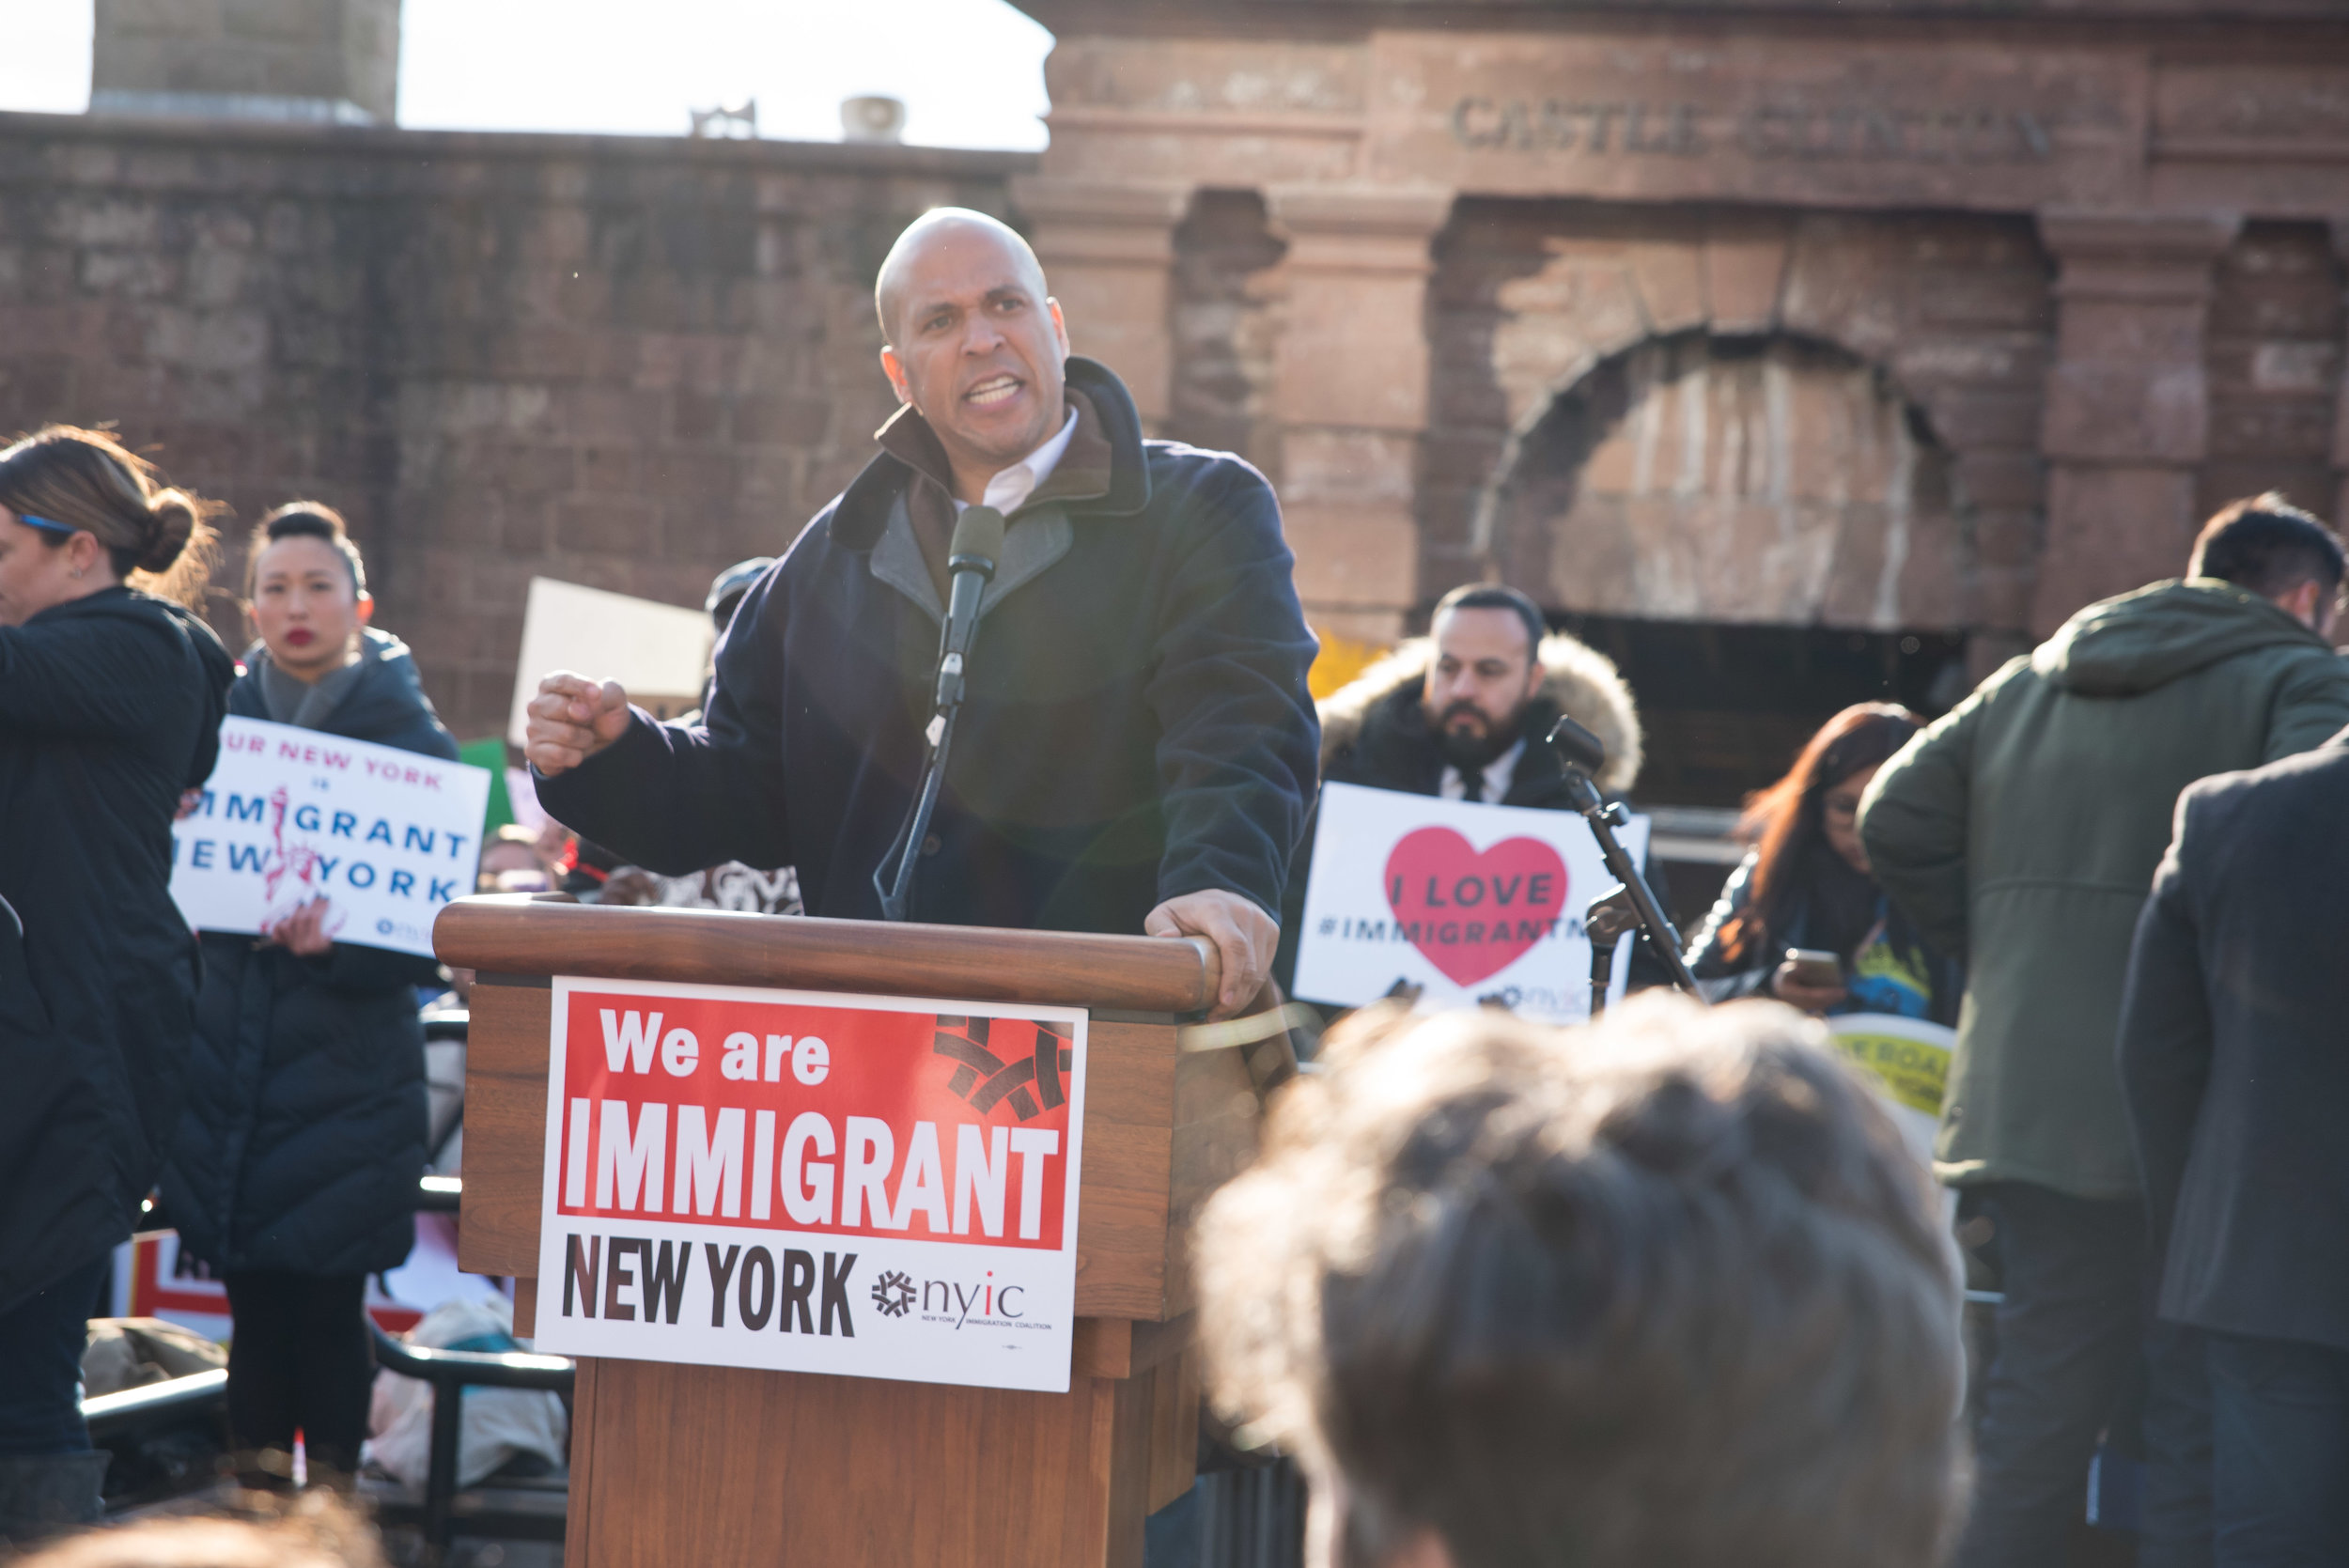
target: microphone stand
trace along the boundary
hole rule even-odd
[[[900,923],[907,918],[914,874],[941,786],[958,712],[966,692],[965,669],[984,587],[993,578],[1006,526],[1001,513],[990,506],[968,506],[957,519],[949,548],[950,595],[936,677],[934,715],[924,732],[929,753],[907,828],[873,875],[884,919]]]
[[[1595,1019],[1605,1011],[1612,980],[1615,958],[1622,939],[1638,928],[1639,919],[1626,888],[1619,883],[1592,902],[1584,916],[1585,933],[1592,945],[1591,987],[1589,1017]]]
[[[1692,996],[1700,994],[1683,955],[1680,937],[1635,863],[1616,837],[1615,829],[1628,822],[1621,803],[1606,801],[1591,775],[1605,762],[1604,745],[1596,737],[1570,718],[1562,716],[1547,739],[1560,753],[1573,807],[1586,819],[1598,844],[1605,864],[1627,893],[1649,945],[1665,962],[1676,989]]]

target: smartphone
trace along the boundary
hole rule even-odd
[[[1784,954],[1785,960],[1794,967],[1793,980],[1803,986],[1821,988],[1842,986],[1844,983],[1842,959],[1830,951],[1790,948]]]

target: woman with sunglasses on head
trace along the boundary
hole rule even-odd
[[[1964,983],[1957,964],[1928,950],[1872,877],[1857,826],[1859,802],[1878,769],[1924,726],[1919,715],[1893,704],[1860,704],[1843,709],[1812,736],[1784,778],[1750,799],[1740,829],[1755,845],[1730,878],[1686,955],[1702,991],[1714,1001],[1747,996],[1772,996],[1811,1014],[1888,1013],[1953,1025]]]
[[[210,775],[233,661],[192,608],[208,577],[208,504],[161,484],[152,467],[105,433],[52,426],[0,451],[0,1555],[50,1529],[96,1519],[106,1454],[92,1451],[79,1410],[80,1357],[114,1247],[128,1236],[164,1155],[185,1078],[199,971],[196,946],[170,896],[173,819],[181,796]]]
[[[345,1483],[356,1470],[375,1369],[363,1308],[366,1277],[404,1263],[414,1240],[413,1216],[428,1131],[422,1030],[414,986],[439,980],[432,958],[337,940],[342,917],[323,895],[300,906],[262,937],[207,932],[194,1072],[162,1188],[185,1250],[206,1262],[226,1288],[233,1318],[226,1413],[240,1477],[250,1485],[278,1488],[291,1481],[294,1435],[301,1431],[311,1480]],[[228,699],[229,713],[456,761],[459,750],[424,693],[407,645],[367,625],[373,612],[362,557],[335,510],[299,501],[272,511],[254,531],[248,551],[248,613],[258,638]]]

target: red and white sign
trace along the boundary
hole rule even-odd
[[[146,1232],[116,1248],[109,1314],[117,1317],[151,1317],[172,1322],[224,1343],[231,1337],[232,1322],[226,1288],[200,1261],[181,1249],[177,1231]],[[399,1333],[413,1326],[424,1314],[419,1308],[379,1289],[379,1276],[369,1276],[364,1304],[370,1316],[388,1332]],[[430,1240],[420,1234],[417,1251],[407,1267],[422,1262],[430,1250]],[[447,1267],[454,1270],[454,1250],[448,1250]]]
[[[553,988],[537,1344],[541,1351],[1054,1391],[1069,1387],[1087,1015],[1073,1009],[557,977]]]
[[[1572,813],[1448,800],[1434,797],[1333,784],[1323,786],[1300,934],[1295,990],[1307,1001],[1351,1006],[1377,1001],[1401,982],[1419,988],[1423,1007],[1498,1001],[1525,1016],[1565,1021],[1587,1017],[1591,955],[1582,918],[1592,900],[1615,884],[1587,823]],[[1617,832],[1635,862],[1644,859],[1648,821],[1637,816]],[[1633,939],[1626,939],[1617,953],[1611,994],[1620,997]]]

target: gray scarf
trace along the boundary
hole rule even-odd
[[[257,651],[261,693],[268,717],[274,722],[305,728],[319,728],[359,682],[367,666],[381,657],[376,644],[362,634],[359,658],[308,684],[278,668],[264,651]]]

